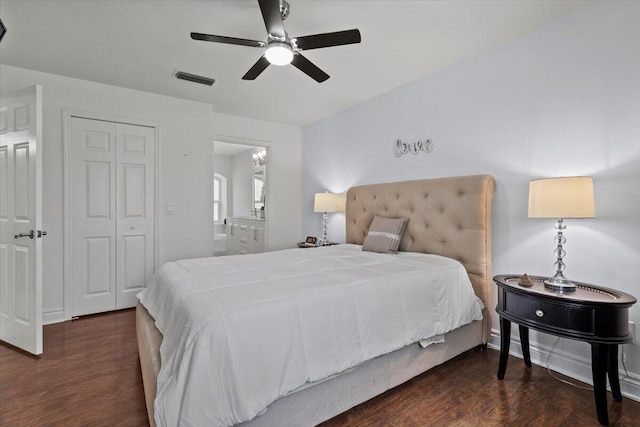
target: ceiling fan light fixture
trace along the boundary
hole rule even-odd
[[[287,43],[281,42],[270,42],[266,50],[265,56],[269,63],[275,65],[281,66],[290,64],[292,62],[294,54],[290,47]]]
[[[289,13],[290,7],[286,0],[258,0],[260,10],[267,32],[266,41],[253,40],[241,38],[191,32],[191,38],[195,40],[261,48],[264,53],[252,67],[242,76],[242,80],[254,80],[272,64],[280,66],[290,64],[319,83],[326,81],[330,76],[302,55],[301,51],[353,44],[361,42],[361,34],[357,28],[347,30],[307,35],[291,38],[284,27],[283,22]]]

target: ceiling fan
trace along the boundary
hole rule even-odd
[[[197,40],[262,48],[266,48],[264,55],[258,60],[241,79],[248,80],[255,80],[270,64],[277,65],[284,65],[291,64],[318,82],[323,82],[330,77],[323,71],[302,55],[301,51],[349,44],[360,43],[361,39],[360,32],[356,29],[296,37],[291,38],[285,30],[283,22],[289,14],[290,8],[289,3],[284,0],[258,0],[265,25],[268,33],[266,42],[232,37],[205,34],[191,32],[191,38]]]

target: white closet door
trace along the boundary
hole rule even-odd
[[[117,229],[117,288],[116,309],[136,306],[136,295],[144,286],[153,273],[154,261],[154,186],[155,132],[154,128],[121,124],[116,124],[116,176],[117,188],[116,195],[117,217],[116,221]]]
[[[136,295],[146,284],[154,270],[155,164],[155,128],[72,117],[70,128],[71,227],[72,285],[72,315],[76,316],[131,307],[136,305]]]
[[[70,124],[70,166],[71,227],[70,234],[71,245],[72,315],[76,316],[112,310],[116,308],[116,209],[115,205],[116,185],[116,137],[116,128],[114,123],[73,117]]]

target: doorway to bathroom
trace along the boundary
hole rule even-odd
[[[267,169],[268,147],[254,144],[215,140],[213,151],[213,201],[212,205],[214,256],[264,252],[266,245],[267,193]]]

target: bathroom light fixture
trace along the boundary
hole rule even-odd
[[[265,56],[269,63],[275,65],[281,66],[290,64],[292,62],[294,54],[290,47],[287,43],[275,41],[274,42],[270,42],[265,52]]]
[[[265,164],[266,160],[266,150],[262,150],[262,151],[255,153],[252,155],[253,161],[256,166],[262,166]]]
[[[557,234],[554,240],[557,246],[554,252],[556,259],[554,265],[556,269],[556,274],[544,282],[546,287],[563,291],[573,291],[577,288],[570,280],[564,277],[563,272],[565,265],[562,258],[567,254],[563,247],[566,240],[562,233],[566,228],[562,220],[566,218],[595,218],[595,210],[593,182],[591,177],[562,177],[556,178],[542,179],[531,181],[529,186],[528,218],[557,218],[556,228]]]

